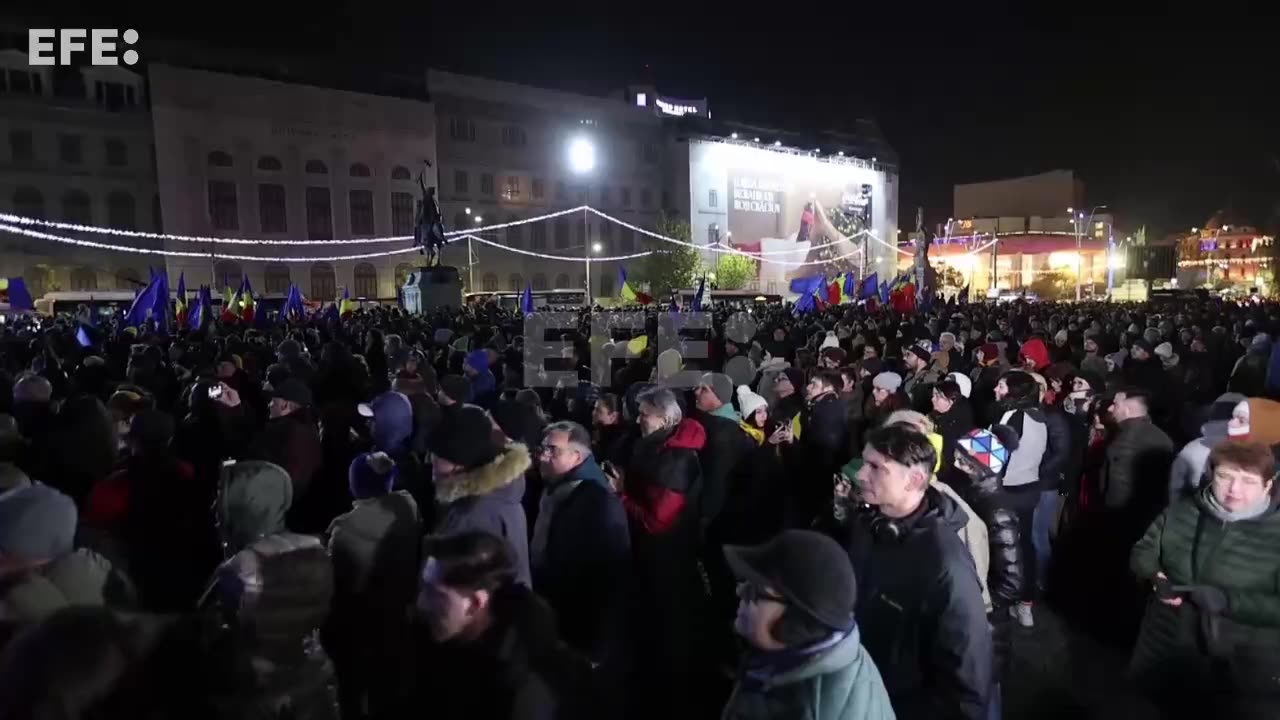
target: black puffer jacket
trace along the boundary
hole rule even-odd
[[[1041,405],[1046,428],[1047,442],[1040,464],[1039,474],[1042,491],[1056,490],[1060,488],[1065,474],[1070,471],[1075,462],[1072,453],[1072,441],[1071,430],[1065,414],[1057,407]]]

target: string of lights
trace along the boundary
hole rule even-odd
[[[588,258],[571,256],[559,256],[535,252],[507,246],[472,234],[462,236],[458,239],[469,239],[497,248],[510,251],[518,254],[552,260],[585,262]],[[599,262],[620,261],[646,257],[656,252],[652,250],[623,255],[603,257],[591,257],[590,261]]]

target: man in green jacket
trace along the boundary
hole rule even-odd
[[[856,592],[855,578],[846,553],[835,541],[816,532],[788,529],[764,545],[754,547],[726,546],[726,559],[739,581],[739,606],[734,628],[751,647],[723,715],[724,720],[889,720],[895,717],[886,689],[874,662],[861,645],[853,614]]]

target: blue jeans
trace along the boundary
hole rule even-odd
[[[1001,720],[1002,716],[1002,706],[1001,685],[997,682],[992,689],[987,708],[986,720]]]
[[[1043,592],[1047,585],[1049,563],[1051,554],[1050,530],[1059,507],[1058,502],[1059,495],[1057,490],[1050,490],[1041,492],[1034,514],[1032,526],[1032,541],[1036,556],[1036,580],[1039,591]]]

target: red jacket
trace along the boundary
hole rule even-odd
[[[663,438],[657,440],[657,447],[650,449],[649,443],[639,442],[620,498],[629,516],[651,534],[661,534],[672,528],[688,505],[691,492],[698,490],[695,486],[701,479],[696,453],[704,447],[706,440],[705,428],[697,422],[686,418]]]

